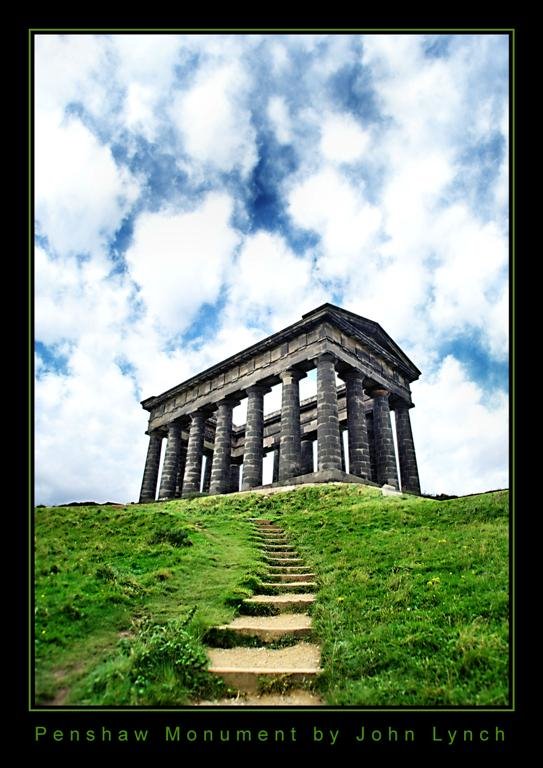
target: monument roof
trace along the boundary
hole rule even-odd
[[[143,408],[148,410],[186,388],[229,369],[233,365],[243,362],[254,355],[285,342],[323,322],[329,322],[347,335],[358,339],[376,354],[391,361],[400,368],[409,382],[418,379],[421,372],[377,322],[368,319],[330,303],[326,303],[303,315],[300,320],[201,372],[157,396],[151,396],[141,402]]]

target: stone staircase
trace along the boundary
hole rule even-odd
[[[254,519],[255,535],[268,566],[268,575],[262,584],[260,593],[244,600],[240,608],[241,614],[228,624],[215,627],[210,634],[211,642],[225,647],[208,648],[210,663],[209,671],[223,678],[228,685],[239,692],[235,698],[200,704],[275,705],[319,705],[323,702],[308,690],[320,672],[320,647],[312,642],[312,621],[309,612],[314,601],[315,575],[308,570],[280,527],[266,519]]]

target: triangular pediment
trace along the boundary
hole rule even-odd
[[[411,382],[420,376],[420,371],[403,351],[382,328],[378,323],[346,310],[333,304],[327,303],[304,315],[303,319],[308,320],[319,315],[326,317],[345,333],[352,336],[371,348],[377,348],[386,353],[408,372],[408,377]]]

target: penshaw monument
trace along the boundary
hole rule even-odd
[[[148,502],[157,499],[168,499],[200,493],[219,494],[262,487],[264,455],[273,451],[273,485],[340,481],[392,486],[405,492],[421,494],[409,412],[413,405],[409,384],[419,378],[421,372],[377,323],[328,303],[302,316],[301,320],[166,391],[142,401],[142,407],[149,412],[148,430],[149,442],[139,502]],[[317,373],[317,396],[300,401],[299,382],[314,367]],[[281,383],[281,409],[265,416],[263,404],[266,392]],[[231,414],[242,399],[247,398],[246,424],[234,425]],[[398,472],[390,412],[394,412],[399,466]],[[346,469],[343,433],[347,430],[348,473]],[[159,470],[163,441],[166,445],[159,484]],[[336,386],[336,374],[345,384]],[[316,463],[312,447],[317,440]]]

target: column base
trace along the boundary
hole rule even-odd
[[[354,483],[366,485],[379,488],[379,484],[361,477],[353,475],[338,469],[327,469],[278,481],[252,489],[256,490],[279,487],[284,487],[294,485],[299,485],[311,483],[324,483],[333,482]]]

